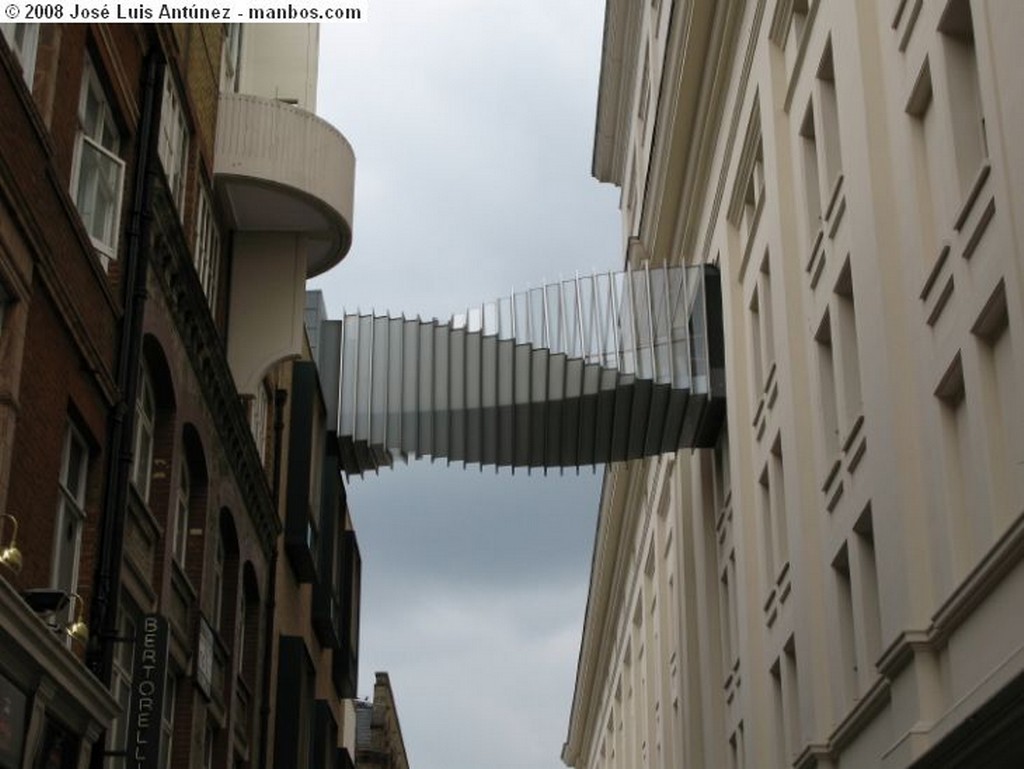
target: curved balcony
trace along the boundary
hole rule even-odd
[[[275,100],[250,95],[222,94],[220,98],[215,153],[215,184],[232,217],[234,227],[239,231],[301,234],[306,245],[306,275],[311,277],[327,271],[345,256],[351,243],[355,157],[352,148],[343,135],[327,122],[311,113]]]

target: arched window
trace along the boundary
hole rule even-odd
[[[211,609],[211,623],[226,646],[230,643],[233,623],[238,622],[233,610],[236,606],[239,572],[239,552],[238,539],[232,516],[228,509],[221,508],[214,547],[214,560],[211,585],[212,598]],[[233,631],[237,637],[237,628]]]
[[[153,451],[156,416],[156,405],[151,378],[147,366],[142,365],[140,375],[138,393],[136,401],[135,430],[133,441],[133,465],[131,479],[141,498],[148,503],[152,470]]]
[[[189,520],[191,493],[191,477],[189,469],[187,456],[183,456],[180,464],[178,490],[175,511],[173,550],[174,557],[180,567],[184,570],[189,530]]]
[[[173,517],[177,486],[180,480],[176,472],[155,472],[155,468],[176,468],[174,461],[175,434],[177,430],[174,380],[162,346],[154,336],[147,334],[143,340],[132,432],[133,462],[130,479],[136,497],[159,519],[166,517],[165,535],[169,541],[174,536]],[[190,461],[189,468],[192,472],[192,487],[198,486],[196,463]]]

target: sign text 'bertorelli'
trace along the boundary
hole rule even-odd
[[[159,761],[160,735],[168,655],[168,627],[166,618],[159,615],[146,615],[142,618],[141,629],[137,632],[135,644],[135,659],[131,695],[131,703],[126,765],[134,769],[157,769]]]

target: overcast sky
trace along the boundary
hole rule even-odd
[[[313,285],[323,290],[331,317],[356,308],[446,318],[456,311],[550,279],[619,266],[618,190],[591,179],[590,170],[604,4],[602,0],[370,0],[370,19],[358,25],[325,25],[321,27],[319,113],[346,134],[357,156],[354,246],[341,265]],[[566,732],[583,618],[601,472],[525,475],[419,461],[349,484],[349,497],[364,562],[359,692],[369,697],[375,670],[389,671],[412,769],[555,769]]]

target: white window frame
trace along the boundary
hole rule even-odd
[[[23,78],[30,90],[32,89],[38,48],[39,28],[39,23],[15,23],[10,22],[0,24],[0,31],[21,65]],[[19,32],[24,32],[19,41]]]
[[[172,198],[178,210],[180,219],[184,220],[184,202],[187,178],[189,143],[189,130],[180,95],[172,75],[167,71],[164,78],[158,149],[158,153]]]
[[[81,434],[74,426],[69,424],[64,438],[59,483],[59,498],[55,523],[51,583],[54,588],[76,593],[81,549],[82,532],[86,516],[85,503],[89,456],[88,446]],[[65,537],[64,533],[68,526],[75,526],[74,537]],[[79,449],[73,468],[72,448]],[[65,574],[64,566],[71,566]],[[69,607],[69,614],[74,607]]]
[[[196,272],[211,309],[211,313],[215,313],[220,267],[221,239],[210,196],[204,184],[199,191],[196,213],[195,242],[193,254]]]
[[[133,463],[131,480],[142,500],[148,504],[151,481],[156,418],[156,402],[148,369],[144,364],[141,368],[136,405],[133,445]]]
[[[109,105],[109,101],[90,58],[86,56],[78,110],[79,123],[71,181],[71,193],[92,243],[98,252],[104,269],[116,258],[125,172],[125,163],[119,156],[121,139]],[[102,222],[93,221],[94,213],[87,210],[87,202],[89,198],[95,199],[100,192],[100,168],[94,170],[95,178],[84,181],[82,176],[86,153],[93,153],[101,163],[107,162],[106,169],[111,172],[111,188],[108,192],[112,199]],[[96,125],[92,128],[95,135],[88,134],[85,127],[86,108],[91,94],[97,103]]]
[[[185,567],[189,527],[191,487],[191,472],[188,466],[187,458],[183,456],[180,464],[174,527],[173,552],[174,558],[183,571]]]
[[[220,91],[225,92],[238,92],[243,28],[241,24],[228,24],[222,50],[222,61]]]

